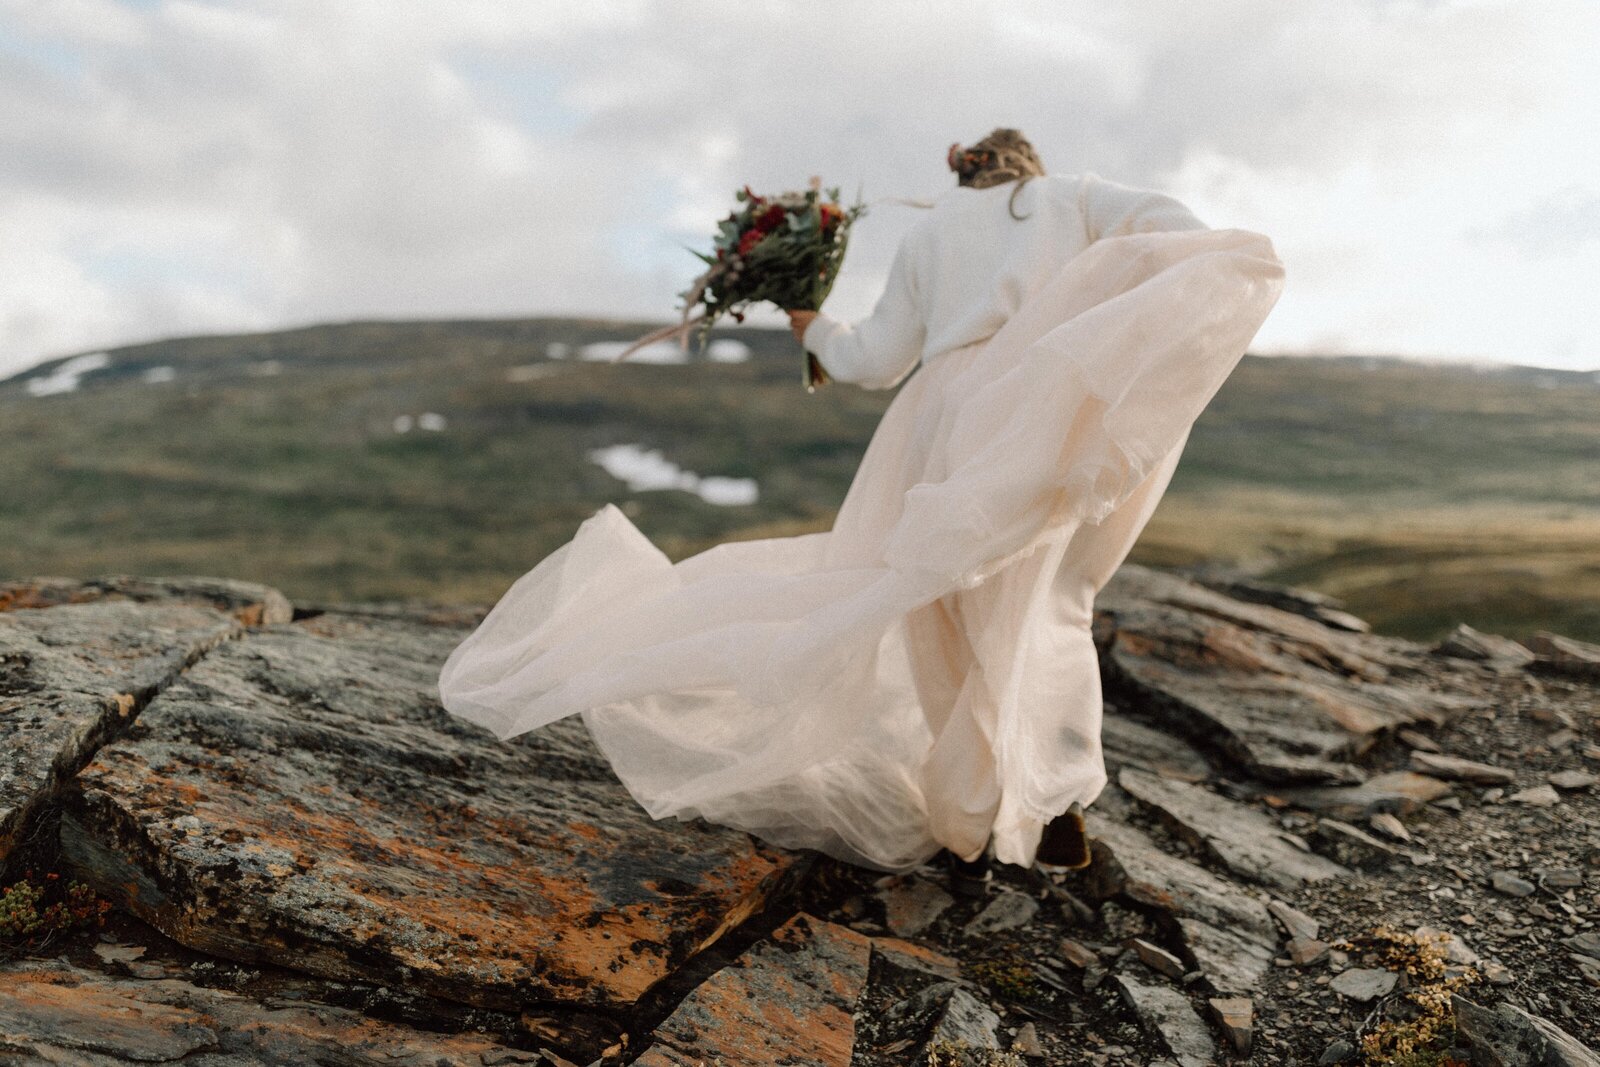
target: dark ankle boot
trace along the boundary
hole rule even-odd
[[[966,862],[947,850],[943,853],[947,884],[951,894],[960,897],[977,898],[985,896],[991,876],[990,857],[987,850],[975,860]]]
[[[1068,810],[1051,821],[1044,829],[1036,856],[1036,860],[1047,865],[1072,869],[1081,869],[1090,865],[1091,851],[1083,810],[1080,804],[1074,803]]]

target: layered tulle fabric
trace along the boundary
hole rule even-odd
[[[884,871],[910,868],[944,847],[970,858],[991,840],[998,860],[1031,863],[1042,825],[1075,801],[1089,803],[1105,784],[1099,744],[1100,678],[1089,627],[1093,596],[1121,562],[1165,488],[1194,421],[1227,377],[1278,297],[1283,271],[1266,237],[1236,229],[1148,233],[1098,241],[1071,260],[989,341],[931,358],[901,386],[874,435],[829,532],[723,544],[673,564],[612,504],[600,509],[563,545],[521,578],[446,662],[439,683],[445,708],[506,738],[579,713],[620,779],[652,817],[703,817],[790,847],[808,847]]]

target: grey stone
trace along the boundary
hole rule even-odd
[[[1515,897],[1524,897],[1532,895],[1536,890],[1535,884],[1517,876],[1504,871],[1495,871],[1491,877],[1491,885],[1494,890],[1505,895]]]
[[[1013,891],[1004,891],[991,900],[980,913],[967,923],[963,930],[964,936],[971,937],[1017,929],[1032,920],[1039,910],[1039,901],[1029,895]]]
[[[1304,966],[1322,959],[1328,954],[1330,947],[1327,943],[1315,939],[1301,938],[1295,938],[1290,940],[1286,946],[1286,951],[1291,961],[1298,966]]]
[[[1078,968],[1086,968],[1095,964],[1098,960],[1097,954],[1087,947],[1076,941],[1069,939],[1063,939],[1061,943],[1061,953],[1063,958]]]
[[[1029,1058],[1043,1058],[1046,1054],[1034,1023],[1030,1022],[1019,1028],[1009,1049],[1012,1053]]]
[[[1600,776],[1586,771],[1578,770],[1569,770],[1554,773],[1549,776],[1549,783],[1558,789],[1569,791],[1580,791],[1589,789],[1600,782]]]
[[[1320,931],[1320,923],[1310,916],[1281,901],[1275,899],[1269,901],[1266,906],[1271,915],[1277,920],[1291,938],[1315,939]]]
[[[1385,836],[1398,841],[1408,842],[1412,841],[1412,836],[1403,823],[1390,812],[1378,812],[1369,817],[1368,823],[1372,828]]]
[[[1573,951],[1596,960],[1600,962],[1600,933],[1591,930],[1582,932],[1565,939],[1562,943]]]
[[[1353,1043],[1343,1039],[1336,1039],[1327,1046],[1317,1061],[1320,1067],[1328,1067],[1349,1062],[1355,1058],[1357,1050]]]
[[[1550,807],[1561,803],[1561,798],[1554,788],[1547,784],[1519,791],[1507,797],[1507,801],[1534,807]]]
[[[1413,750],[1410,757],[1411,766],[1416,770],[1439,778],[1481,785],[1508,785],[1515,781],[1515,772],[1509,769],[1444,754]]]
[[[1576,1038],[1552,1023],[1511,1004],[1503,1003],[1492,1008],[1479,1005],[1457,994],[1453,1002],[1458,1033],[1472,1051],[1474,1067],[1600,1067],[1600,1056]]]
[[[1418,926],[1413,932],[1415,936],[1441,941],[1447,961],[1460,966],[1476,966],[1479,961],[1479,955],[1459,936],[1451,932],[1428,926]]]
[[[1233,871],[1262,884],[1292,890],[1306,883],[1346,877],[1351,873],[1342,866],[1299,847],[1270,817],[1252,808],[1228,800],[1199,786],[1167,780],[1137,769],[1125,768],[1118,774],[1118,783],[1125,791],[1155,811],[1181,835],[1200,846]]]
[[[1160,985],[1146,985],[1126,975],[1116,975],[1114,979],[1125,1000],[1147,1030],[1160,1041],[1182,1067],[1208,1067],[1216,1062],[1216,1050],[1208,1029],[1184,994],[1168,986]]]
[[[1351,968],[1335,976],[1330,983],[1330,988],[1341,995],[1357,1002],[1367,1002],[1388,995],[1395,987],[1398,977],[1395,972],[1379,968]]]
[[[1129,943],[1141,961],[1157,972],[1171,978],[1180,979],[1187,972],[1187,968],[1179,957],[1168,951],[1143,939],[1133,938]]]

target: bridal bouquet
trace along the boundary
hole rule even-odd
[[[749,305],[765,301],[784,309],[817,310],[831,289],[843,259],[850,226],[866,211],[863,203],[841,206],[838,188],[823,189],[815,177],[805,191],[762,197],[746,186],[735,194],[736,209],[719,223],[710,254],[690,251],[708,267],[680,297],[683,301],[681,322],[644,336],[616,357],[620,360],[649,343],[678,337],[686,345],[689,333],[698,330],[702,347],[713,324],[726,314],[741,322]],[[808,352],[803,381],[809,391],[829,378]]]

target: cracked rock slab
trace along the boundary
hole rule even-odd
[[[324,977],[395,983],[465,1005],[517,1009],[534,1000],[589,1005],[626,1005],[760,907],[805,857],[768,848],[743,833],[698,822],[652,821],[619,784],[576,716],[506,742],[443,711],[435,689],[438,666],[467,628],[403,618],[328,615],[253,632],[214,651],[150,703],[128,736],[102,749],[68,795],[61,826],[63,852],[86,880],[177,941],[209,954],[246,962],[272,962]]]
[[[1600,1055],[1567,1032],[1549,1021],[1508,1003],[1485,1008],[1458,995],[1453,1000],[1458,1031],[1471,1050],[1475,1067],[1600,1067]]]
[[[1417,722],[1439,723],[1482,704],[1478,699],[1434,690],[1408,680],[1429,667],[1426,648],[1396,639],[1344,632],[1289,612],[1234,600],[1182,578],[1125,564],[1097,598],[1096,633],[1111,683],[1129,690],[1145,717],[1153,716],[1244,766],[1259,780],[1280,784],[1352,781],[1347,758],[1369,746],[1381,731]]]
[[[1127,767],[1118,776],[1119,785],[1141,803],[1155,810],[1179,834],[1202,848],[1229,869],[1262,884],[1291,891],[1304,884],[1350,876],[1349,869],[1298,846],[1269,816],[1194,785],[1172,781]]]
[[[1226,993],[1250,992],[1269,967],[1279,941],[1273,920],[1264,903],[1202,867],[1172,855],[1138,829],[1110,821],[1092,810],[1088,816],[1089,831],[1093,839],[1094,861],[1085,874],[1095,896],[1103,899],[1123,894],[1135,902],[1165,912],[1179,933],[1185,948],[1214,987]]]
[[[20,608],[0,611],[0,861],[8,855],[32,812],[69,779],[107,738],[126,726],[142,705],[206,651],[243,631],[239,621],[210,607],[178,602],[107,599],[65,603],[54,607]]]
[[[761,1067],[778,1063],[825,1067],[849,1067],[855,1039],[854,1011],[867,980],[872,944],[864,934],[801,913],[694,989],[653,1033],[654,1042],[635,1063],[642,1067],[692,1067],[714,1063],[729,1067]]]
[[[1207,1027],[1185,995],[1170,986],[1142,983],[1127,975],[1118,975],[1113,978],[1124,999],[1146,1029],[1154,1033],[1182,1067],[1208,1067],[1216,1063],[1216,1049]]]
[[[30,1063],[99,1065],[181,1063],[195,1067],[259,1067],[263,1065],[382,1063],[405,1067],[535,1062],[526,1055],[478,1035],[433,1033],[365,1017],[354,1011],[321,1004],[262,1003],[250,997],[171,978],[148,980],[112,976],[58,960],[13,962],[0,967],[0,1060],[27,1055]]]

